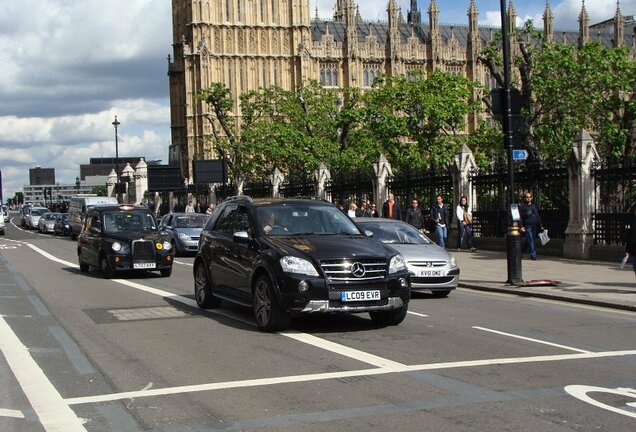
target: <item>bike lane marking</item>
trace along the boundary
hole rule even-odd
[[[629,411],[603,403],[594,399],[587,394],[590,393],[608,393],[632,398],[636,399],[636,389],[628,388],[614,388],[616,389],[592,386],[578,385],[571,385],[564,388],[565,391],[572,396],[580,400],[600,408],[623,415],[634,418],[636,418],[636,412]],[[636,407],[636,402],[627,403],[625,404],[630,407]]]

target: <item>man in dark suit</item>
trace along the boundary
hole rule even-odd
[[[402,216],[399,203],[395,199],[394,193],[389,193],[387,201],[383,204],[382,213],[382,217],[390,219],[402,220]]]
[[[537,206],[532,203],[532,194],[529,190],[524,193],[524,202],[519,205],[519,211],[522,219],[520,230],[525,233],[527,242],[528,251],[532,260],[536,260],[537,256],[535,239],[538,234],[538,232],[543,230],[542,223]]]
[[[435,229],[437,236],[437,243],[440,247],[445,248],[445,240],[448,234],[448,228],[450,225],[450,213],[448,207],[443,202],[443,197],[441,194],[436,197],[436,203],[431,206],[430,212],[430,216],[436,225],[435,224]]]

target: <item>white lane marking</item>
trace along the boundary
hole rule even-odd
[[[564,349],[576,352],[585,353],[591,353],[591,351],[576,348],[563,345],[541,340],[508,333],[486,328],[477,326],[473,326],[472,328],[501,335],[507,336],[519,339],[547,345]]]
[[[280,332],[279,334],[315,347],[319,348],[367,363],[379,367],[392,367],[401,368],[405,366],[400,363],[396,362],[371,354],[330,341],[305,333],[293,332]]]
[[[8,417],[24,419],[25,417],[24,413],[21,411],[8,409],[4,409],[0,408],[0,417]]]
[[[561,306],[570,308],[583,309],[606,313],[625,315],[632,317],[636,317],[636,314],[632,311],[623,310],[606,307],[566,302],[559,300],[531,297],[523,297],[523,300]],[[498,297],[512,298],[519,299],[519,295],[517,294],[496,292],[477,290],[459,287],[456,289],[463,291],[464,294],[474,294],[475,296],[484,295],[488,295]]]
[[[430,317],[427,315],[411,311],[407,311],[408,314],[410,314],[421,317]]]
[[[63,432],[86,431],[81,421],[70,408],[31,356],[28,349],[19,339],[0,314],[0,348],[12,372],[37,415],[44,429],[51,432]]]
[[[193,264],[180,261],[176,260],[174,260],[174,263],[187,266],[193,267]]]
[[[430,370],[452,369],[485,366],[547,362],[572,360],[591,359],[636,355],[636,350],[628,350],[624,351],[613,351],[594,353],[582,353],[546,356],[492,359],[414,365],[409,366],[405,365],[348,371],[288,376],[223,382],[163,388],[144,391],[136,391],[71,398],[64,400],[70,405],[98,403],[133,398],[149,397],[184,393],[274,385],[328,380],[355,377]]]
[[[39,253],[50,260],[73,268],[79,268],[79,265],[74,263],[69,262],[58,258],[39,248],[29,243],[25,243],[27,246]]]

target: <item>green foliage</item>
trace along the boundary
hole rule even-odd
[[[107,188],[105,185],[102,185],[98,186],[94,186],[91,190],[91,194],[95,194],[99,196],[106,196],[107,194]]]

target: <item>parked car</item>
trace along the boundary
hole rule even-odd
[[[9,211],[8,206],[4,205],[2,205],[2,212],[3,220],[5,223],[9,223]]]
[[[186,253],[196,253],[198,249],[199,238],[202,230],[209,218],[209,215],[197,213],[172,213],[164,216],[161,221],[160,225],[160,229],[170,233],[175,251],[175,254]]]
[[[54,224],[54,235],[69,236],[70,234],[70,223],[68,219],[68,213],[60,213]]]
[[[20,209],[20,220],[19,222],[21,227],[26,227],[26,220],[27,214],[30,209],[33,206],[30,204],[23,204]]]
[[[57,219],[60,213],[54,212],[48,212],[43,214],[40,218],[38,222],[38,231],[42,233],[50,233],[54,232],[54,226]]]
[[[411,225],[401,221],[381,218],[368,218],[356,218],[355,222],[375,239],[392,248],[402,255],[411,274],[411,289],[416,292],[429,291],[436,297],[446,297],[456,288],[459,280],[460,270],[453,256]]]
[[[252,307],[258,327],[265,331],[274,331],[287,327],[293,314],[324,313],[369,313],[372,320],[379,325],[398,325],[406,316],[410,294],[409,274],[402,256],[391,248],[364,235],[352,221],[334,205],[326,201],[307,199],[254,199],[242,196],[229,198],[219,205],[201,233],[200,245],[193,267],[195,299],[200,308],[218,307],[223,300]]]
[[[37,229],[40,218],[45,214],[50,212],[49,208],[41,207],[29,207],[26,211],[24,221],[25,219],[25,227],[28,229]]]
[[[4,218],[0,218],[0,234],[4,235],[5,233],[5,225]]]
[[[164,233],[159,230],[152,212],[147,208],[141,206],[127,205],[110,205],[108,206],[96,206],[88,209],[80,235],[78,236],[77,251],[80,270],[87,273],[91,266],[100,268],[105,278],[110,278],[117,272],[128,270],[137,270],[141,271],[158,270],[163,277],[171,276],[174,253],[169,235]]]

